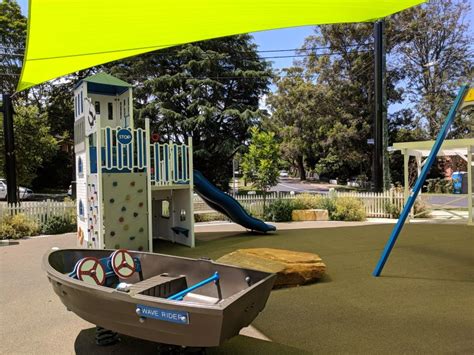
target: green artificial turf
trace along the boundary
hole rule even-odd
[[[214,259],[239,248],[269,247],[318,253],[328,267],[327,276],[319,283],[301,287],[273,291],[265,309],[254,322],[255,326],[282,348],[278,351],[270,347],[263,347],[259,353],[288,353],[283,349],[296,349],[313,353],[474,353],[474,228],[460,225],[412,224],[405,226],[381,276],[377,279],[371,275],[393,226],[389,225],[376,225],[320,229],[284,230],[272,235],[254,235],[246,233],[197,233],[197,247],[192,249],[163,242],[155,244],[155,252],[194,257],[206,256]]]

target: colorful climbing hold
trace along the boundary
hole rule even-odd
[[[115,236],[115,232],[113,231],[111,231],[110,234],[112,237]]]
[[[133,214],[134,217],[137,217],[138,215],[137,211],[136,213],[135,211]]]
[[[135,238],[135,236],[130,236],[129,239],[133,241]]]
[[[139,246],[138,249],[138,251],[143,251],[143,246]]]
[[[131,197],[129,196],[131,195],[126,195],[125,200],[128,201],[129,201]]]
[[[136,192],[141,193],[143,192],[143,189],[140,189]]]
[[[129,227],[128,225],[124,225],[123,230],[126,231],[130,228]]]
[[[116,249],[120,249],[120,244],[116,244],[114,248]]]
[[[135,181],[133,181],[129,184],[132,186],[135,186]]]
[[[142,226],[139,230],[140,233],[143,233],[144,232],[144,228]]]
[[[141,201],[138,205],[140,208],[143,207],[144,203],[142,202]]]
[[[120,224],[121,223],[124,221],[124,217],[120,217],[119,220]]]
[[[115,201],[113,198],[109,200],[110,203],[114,203]]]
[[[111,184],[115,187],[118,186],[118,182],[116,181],[115,181]]]
[[[122,212],[125,212],[126,211],[126,207],[124,205],[121,209]]]

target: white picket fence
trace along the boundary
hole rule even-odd
[[[393,189],[381,193],[369,192],[331,192],[337,197],[351,197],[356,198],[362,201],[365,208],[366,216],[370,218],[392,218],[393,216],[387,212],[387,205],[390,204],[397,208],[400,212],[403,208],[404,204],[404,196],[403,192]]]
[[[16,206],[9,206],[4,202],[0,202],[0,218],[6,215],[21,213],[35,220],[39,223],[45,223],[50,216],[61,216],[68,218],[75,215],[76,205],[74,201],[56,201],[48,200],[46,201],[26,201]],[[367,217],[372,218],[388,218],[393,217],[387,212],[386,205],[389,203],[395,206],[400,210],[403,208],[404,200],[403,193],[395,190],[390,190],[382,193],[364,192],[340,192],[332,191],[323,195],[334,197],[353,197],[361,200],[364,204]],[[263,208],[263,195],[237,195],[232,197],[234,197],[246,210],[255,215],[261,215]],[[280,199],[294,199],[297,195],[284,192],[273,192],[266,195],[266,201],[267,205],[273,201]],[[194,212],[199,213],[215,212],[198,196],[194,196]]]
[[[390,204],[396,207],[401,211],[404,204],[404,197],[403,192],[393,189],[382,193],[366,192],[342,192],[332,191],[328,193],[316,193],[318,194],[335,198],[340,197],[352,197],[361,200],[364,205],[367,217],[372,218],[390,218],[394,217],[387,210],[386,206]],[[246,210],[255,215],[261,215],[263,208],[264,195],[232,195]],[[272,192],[266,195],[266,205],[278,199],[293,199],[298,195],[285,192]],[[198,213],[212,212],[212,210],[199,196],[195,196],[194,201],[194,210]]]
[[[45,223],[50,216],[60,216],[66,218],[70,218],[75,215],[76,207],[75,201],[57,201],[48,200],[44,201],[25,201],[15,206],[10,206],[5,202],[0,203],[0,218],[2,218],[6,215],[17,214],[21,213],[25,215],[41,224]]]

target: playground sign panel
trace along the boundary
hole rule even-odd
[[[117,140],[120,144],[125,145],[127,145],[131,143],[132,141],[132,133],[127,129],[121,129],[117,131]]]
[[[147,318],[151,318],[180,324],[189,324],[189,314],[186,312],[171,310],[167,310],[159,308],[142,305],[137,305],[136,311],[139,316]]]

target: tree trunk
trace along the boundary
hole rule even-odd
[[[302,156],[298,156],[297,162],[298,166],[300,180],[302,181],[306,180],[306,172],[305,170],[303,156],[301,155]]]

